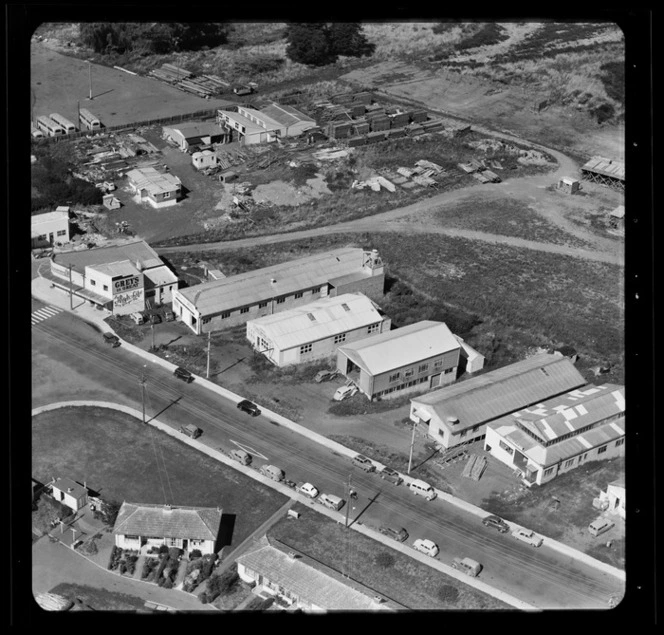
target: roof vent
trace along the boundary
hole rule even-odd
[[[459,421],[458,417],[452,416],[448,416],[446,420],[447,420],[447,422],[451,424],[455,424],[459,423]]]
[[[276,278],[272,278],[271,281],[272,284],[275,284],[277,282]]]
[[[291,551],[289,551],[287,555],[290,560],[294,560],[297,559],[297,555],[295,552]]]

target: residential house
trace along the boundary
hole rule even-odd
[[[391,320],[381,313],[379,308],[372,300],[360,293],[350,293],[332,297],[321,298],[303,306],[247,321],[247,338],[255,349],[276,365],[280,367],[291,364],[304,363],[332,356],[339,345],[359,340],[390,329]]]
[[[587,462],[613,458],[624,455],[625,431],[624,415],[625,411],[624,387],[611,384],[604,384],[599,386],[589,385],[515,411],[492,422],[487,426],[484,448],[500,461],[519,471],[527,484],[542,484]]]
[[[233,327],[245,323],[249,320],[283,311],[310,303],[321,298],[337,296],[346,293],[360,292],[375,300],[382,298],[384,285],[384,265],[376,250],[369,251],[358,248],[341,248],[330,251],[211,281],[179,290],[173,294],[173,310],[179,318],[197,334]]]
[[[177,547],[187,552],[196,549],[205,554],[216,552],[222,514],[221,508],[208,508],[150,504],[122,503],[112,532],[115,537],[115,545],[121,548],[139,550],[144,547],[162,546]]]
[[[127,172],[127,177],[129,186],[132,192],[139,198],[140,202],[147,202],[155,208],[161,208],[176,205],[182,194],[182,187],[180,179],[172,174],[160,172],[152,167],[134,168]]]
[[[346,344],[337,349],[337,370],[354,383],[369,400],[399,396],[415,391],[448,384],[456,380],[461,347],[459,342],[443,322],[423,321]]]
[[[526,359],[411,399],[410,419],[417,424],[424,424],[430,437],[446,449],[480,440],[485,437],[488,424],[512,412],[538,404],[543,400],[583,386],[586,382],[570,360],[560,355],[542,353]]]

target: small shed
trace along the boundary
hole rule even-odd
[[[212,150],[207,149],[192,153],[192,165],[198,170],[211,167],[215,167],[220,162],[217,156]]]
[[[116,198],[113,194],[108,194],[103,196],[103,205],[108,209],[118,209],[122,206],[120,200]]]
[[[623,205],[620,205],[611,212],[609,220],[611,227],[618,229],[624,229],[625,209]]]
[[[238,176],[236,172],[229,170],[224,172],[219,175],[219,180],[223,182],[230,182],[236,180],[237,180]]]
[[[564,193],[569,194],[573,194],[580,189],[580,181],[571,177],[562,177],[558,184],[558,190]]]
[[[56,479],[52,486],[52,494],[54,499],[76,512],[87,504],[87,487],[76,482],[66,477]]]

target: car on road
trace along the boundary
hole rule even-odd
[[[413,544],[413,548],[418,551],[422,553],[431,557],[435,557],[439,554],[439,549],[437,545],[432,541],[428,539],[416,539]]]
[[[381,479],[387,480],[395,485],[399,485],[404,481],[400,474],[396,471],[388,467],[384,467],[380,472]]]
[[[341,509],[344,505],[346,501],[340,497],[332,494],[323,493],[319,497],[317,501],[326,507],[337,511]]]
[[[178,367],[173,371],[174,376],[188,383],[194,382],[194,377],[191,372],[182,367]]]
[[[362,455],[358,454],[359,455],[354,456],[352,460],[353,464],[361,469],[366,472],[373,472],[376,470],[376,466],[372,463],[370,459]]]
[[[252,461],[252,456],[247,452],[241,449],[234,449],[230,451],[229,456],[233,459],[244,465],[249,465]]]
[[[280,468],[276,466],[265,464],[259,469],[260,473],[269,478],[275,481],[280,482],[285,479],[285,475],[284,471]]]
[[[237,404],[237,408],[248,414],[250,414],[253,416],[258,416],[261,412],[257,405],[253,403],[248,400],[242,400]]]
[[[475,561],[469,558],[463,557],[465,558],[454,558],[452,566],[453,568],[461,571],[472,577],[477,577],[482,569],[482,565]]]
[[[317,383],[321,383],[321,382],[330,380],[337,375],[337,371],[325,370],[321,370],[315,375],[314,380]]]
[[[311,484],[307,482],[308,483],[304,483],[297,485],[296,491],[310,498],[315,499],[319,495],[319,491],[316,487]]]
[[[156,314],[152,314],[150,317],[150,323],[155,324],[160,324],[162,321],[162,319],[160,315]]]
[[[193,424],[188,424],[180,426],[180,432],[196,440],[203,432],[202,430]]]
[[[345,399],[354,395],[358,392],[358,388],[354,385],[344,385],[336,390],[333,396],[333,400],[340,401]]]
[[[494,515],[486,516],[482,521],[483,525],[497,529],[500,533],[504,533],[508,532],[510,528],[508,524],[504,520],[499,517]]]
[[[409,535],[405,528],[396,529],[392,527],[384,525],[379,527],[379,532],[397,541],[402,542],[408,539]]]
[[[105,332],[107,333],[103,333],[103,338],[105,342],[113,347],[119,347],[121,344],[120,340],[117,335],[109,332]]]
[[[543,538],[532,531],[524,528],[520,528],[512,533],[512,536],[519,540],[527,543],[534,547],[540,547],[543,542]]]

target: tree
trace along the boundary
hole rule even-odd
[[[286,38],[288,42],[286,53],[287,57],[293,61],[312,66],[322,66],[336,61],[336,55],[331,49],[327,26],[323,23],[311,23],[307,24],[291,23],[286,30]]]
[[[372,54],[375,49],[375,44],[369,42],[363,32],[362,24],[358,23],[332,23],[329,29],[328,34],[331,51],[335,54],[356,57],[367,56]]]

